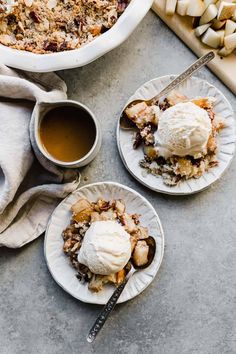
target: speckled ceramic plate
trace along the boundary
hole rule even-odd
[[[230,104],[226,98],[218,89],[202,79],[192,77],[178,87],[178,91],[190,98],[194,98],[198,96],[212,96],[216,98],[216,103],[213,110],[225,120],[227,127],[221,131],[218,137],[219,148],[218,157],[219,165],[211,169],[200,178],[196,179],[193,178],[187,181],[181,182],[178,186],[170,187],[165,185],[161,177],[157,177],[151,174],[147,174],[144,169],[139,166],[139,162],[143,157],[143,153],[142,146],[135,151],[132,146],[133,132],[120,129],[119,123],[117,129],[117,140],[119,152],[123,162],[128,171],[140,182],[147,187],[155,191],[168,194],[179,195],[185,195],[195,193],[204,190],[218,180],[229,166],[233,157],[235,149],[235,128],[234,113]],[[125,106],[134,99],[148,99],[152,97],[156,94],[172,80],[176,77],[168,75],[150,81],[141,86],[129,100]]]
[[[98,293],[92,293],[88,288],[88,284],[82,284],[76,277],[76,272],[70,264],[68,257],[65,256],[62,249],[63,245],[62,232],[70,222],[71,216],[70,208],[75,201],[82,197],[86,198],[91,201],[95,201],[100,197],[109,200],[117,198],[125,200],[126,208],[129,213],[137,213],[141,215],[140,220],[142,225],[148,227],[150,234],[156,239],[157,249],[153,262],[148,268],[135,273],[126,286],[118,302],[121,303],[131,299],[141,293],[153,280],[161,264],[164,251],[164,236],[162,226],[159,218],[156,212],[150,203],[142,196],[133,190],[125,186],[111,182],[103,182],[87,185],[77,190],[60,203],[53,213],[47,228],[45,239],[45,256],[48,267],[54,279],[63,289],[76,298],[84,302],[96,304],[105,304],[114,291],[114,286],[110,285],[106,285],[102,291]]]

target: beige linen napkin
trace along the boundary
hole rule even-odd
[[[33,152],[30,139],[30,120],[35,101],[53,101],[67,98],[65,84],[55,73],[38,74],[12,70],[0,64],[0,246],[15,248],[20,247],[33,240],[45,231],[50,215],[60,200],[77,188],[79,181],[78,171],[61,169],[52,164],[41,155],[36,146],[32,146],[36,152],[37,160]]]

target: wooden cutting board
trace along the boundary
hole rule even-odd
[[[191,18],[187,17],[182,17],[175,13],[173,16],[167,16],[165,13],[165,6],[166,0],[155,0],[153,5],[153,9],[157,14],[185,43],[189,47],[190,47],[195,54],[200,57],[210,50],[213,50],[200,42],[201,41],[196,37],[192,28]],[[236,54],[232,54],[228,57],[222,58],[216,54],[216,56],[214,60],[207,65],[230,89],[236,96]]]

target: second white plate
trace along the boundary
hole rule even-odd
[[[219,148],[218,157],[219,165],[211,169],[197,180],[193,178],[183,182],[176,186],[172,187],[165,185],[161,177],[157,177],[151,174],[146,174],[144,169],[139,166],[139,162],[143,157],[143,152],[142,147],[134,150],[132,145],[133,141],[133,131],[125,130],[120,129],[118,121],[117,132],[117,142],[120,155],[125,166],[132,176],[144,185],[152,190],[163,193],[177,195],[184,195],[196,193],[205,189],[218,180],[229,166],[233,157],[235,150],[235,128],[234,113],[232,107],[224,95],[215,87],[204,80],[194,77],[192,77],[179,86],[177,90],[189,98],[204,97],[210,96],[215,97],[216,101],[214,108],[215,113],[225,119],[227,127],[220,133],[218,138]],[[128,101],[126,105],[135,99],[149,99],[154,96],[171,81],[176,77],[168,75],[154,79],[142,85]]]
[[[87,185],[77,190],[62,201],[53,213],[47,228],[45,239],[45,247],[44,249],[46,261],[49,269],[54,279],[63,289],[76,298],[84,302],[98,304],[106,304],[115,289],[113,285],[106,285],[99,293],[94,293],[89,290],[87,283],[83,284],[76,278],[76,271],[71,265],[69,259],[63,252],[63,246],[62,231],[69,225],[71,217],[70,207],[80,198],[86,198],[91,201],[96,201],[99,197],[106,200],[119,199],[125,200],[126,208],[129,213],[136,213],[141,215],[140,220],[142,225],[148,227],[150,235],[155,238],[157,248],[153,262],[148,268],[136,272],[129,281],[119,299],[118,303],[126,301],[140,294],[153,280],[161,264],[164,252],[164,235],[160,220],[156,212],[150,203],[138,193],[128,187],[112,182],[103,182]]]

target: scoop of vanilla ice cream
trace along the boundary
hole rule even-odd
[[[109,275],[117,272],[124,268],[131,256],[131,248],[130,235],[125,231],[124,227],[119,224],[115,221],[96,221],[90,226],[85,235],[78,256],[78,261],[88,267],[90,271],[96,274]]]
[[[157,144],[158,153],[159,155],[167,158],[173,155],[182,156],[190,155],[197,158],[207,153],[207,143],[212,130],[211,122],[207,112],[192,102],[186,102],[184,103],[179,103],[165,110],[159,118],[159,123],[157,132],[155,134],[155,140]]]

